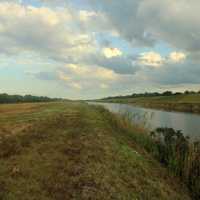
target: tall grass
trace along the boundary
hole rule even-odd
[[[132,132],[132,138],[140,145],[146,149],[150,153],[162,164],[168,168],[173,174],[181,179],[189,189],[191,193],[192,199],[196,200],[200,200],[200,141],[191,141],[189,137],[183,135],[182,131],[177,131],[171,128],[158,128],[148,134],[147,127],[149,117],[153,117],[153,115],[147,116],[148,115],[138,116],[127,111],[122,113],[115,124],[119,123],[120,125],[117,127],[124,127],[124,130],[129,130],[129,132]],[[143,128],[140,123],[140,125],[134,125],[133,121],[134,122],[139,116],[140,118],[140,122],[143,121]],[[141,120],[142,116],[144,120]]]
[[[119,111],[120,115],[124,121],[128,120],[128,123],[132,122],[133,123],[139,127],[144,127],[146,129],[151,129],[151,126],[149,122],[154,116],[154,112],[150,112],[138,113],[131,112],[127,109],[128,110],[123,110]]]
[[[190,141],[189,137],[183,135],[182,131],[176,131],[171,128],[158,128],[153,132],[151,132],[152,139],[157,147],[157,155],[153,154],[160,162],[166,166],[177,176],[186,184],[191,192],[192,196],[194,200],[200,199],[200,141],[196,141],[194,142]]]

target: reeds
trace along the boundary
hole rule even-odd
[[[189,189],[191,193],[192,199],[196,200],[200,200],[200,141],[192,141],[189,137],[184,135],[180,130],[177,131],[172,128],[158,128],[148,134],[147,127],[148,129],[148,121],[151,116],[143,115],[143,116],[136,114],[132,114],[128,111],[121,113],[121,118],[126,127],[133,125],[132,128],[137,128],[139,134],[133,133],[133,139],[142,146],[158,160],[162,164],[168,168],[173,174],[181,179]],[[139,116],[139,120],[143,122],[141,126],[140,122],[140,129],[138,125],[134,125],[135,121],[136,123]],[[143,117],[143,120],[140,119]]]
[[[176,131],[171,128],[157,128],[155,131],[151,132],[151,136],[157,148],[157,152],[153,154],[160,162],[166,166],[177,176],[186,184],[191,192],[193,199],[200,199],[200,142],[198,141],[192,142],[189,137],[183,135],[182,131]]]

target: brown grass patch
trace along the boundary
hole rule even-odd
[[[1,104],[0,107],[0,115],[2,118],[2,115],[12,115],[24,113],[28,113],[33,112],[44,107],[44,106],[48,104],[49,103],[22,103],[18,104]]]

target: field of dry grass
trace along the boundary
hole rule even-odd
[[[32,103],[12,104],[1,104],[0,107],[0,134],[6,134],[4,133],[14,134],[22,132],[29,128],[31,124],[32,124],[51,115],[53,115],[62,111],[63,106],[66,104],[62,103],[58,103],[54,102],[56,103]]]
[[[0,117],[1,136],[0,137],[0,199],[7,200],[78,200],[105,200],[117,199],[122,200],[157,200],[185,200],[190,199],[186,190],[177,179],[169,175],[168,171],[165,169],[146,152],[135,140],[136,136],[141,137],[133,127],[122,121],[116,116],[110,113],[101,107],[91,106],[84,103],[75,103],[70,102],[66,103],[27,104],[7,105],[0,105],[1,112]]]

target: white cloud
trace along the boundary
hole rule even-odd
[[[162,58],[162,57],[159,53],[153,52],[146,52],[144,53],[143,53],[139,56],[138,61],[139,64],[142,65],[154,67],[156,68],[161,66],[164,62],[164,58]]]
[[[67,64],[65,67],[68,69],[73,73],[77,75],[87,75],[88,73],[92,73],[91,72],[87,67],[79,66],[81,65],[71,64]]]
[[[12,54],[16,54],[29,51],[32,51],[36,52],[40,55],[56,60],[62,60],[66,62],[93,51],[95,47],[92,37],[83,31],[79,30],[79,23],[77,13],[71,9],[66,7],[62,9],[51,9],[46,7],[42,7],[24,6],[14,3],[0,3],[0,53]]]
[[[161,56],[158,52],[154,52],[153,51],[149,52],[141,53],[138,57],[136,63],[140,65],[148,66],[156,68],[160,68],[162,66],[167,66],[171,63],[175,63],[180,64],[185,60],[187,56],[182,52],[177,52],[175,51],[170,53],[169,56]]]
[[[40,80],[60,83],[63,87],[72,88],[78,90],[82,90],[82,89],[86,90],[101,89],[107,89],[112,85],[117,84],[117,83],[120,79],[120,75],[119,75],[108,69],[96,66],[87,66],[81,65],[69,64],[67,65],[59,68],[54,71],[49,71],[31,72],[27,73],[27,74]]]
[[[114,81],[112,80],[117,80],[118,76],[116,73],[113,73],[115,72],[109,69],[98,67],[97,69],[93,71],[93,76],[98,79],[103,80],[109,80]]]
[[[89,80],[93,79],[98,80],[112,81],[117,80],[118,76],[115,72],[109,69],[103,68],[104,67],[93,66],[89,66],[74,64],[67,64],[63,69],[67,71],[65,72],[71,75],[79,78],[80,79],[84,79]]]
[[[117,57],[122,55],[121,49],[120,51],[118,48],[104,48],[103,51],[104,56],[108,58]]]
[[[169,56],[169,58],[172,62],[176,62],[177,63],[185,60],[186,58],[186,54],[185,54],[181,52],[171,52]]]

